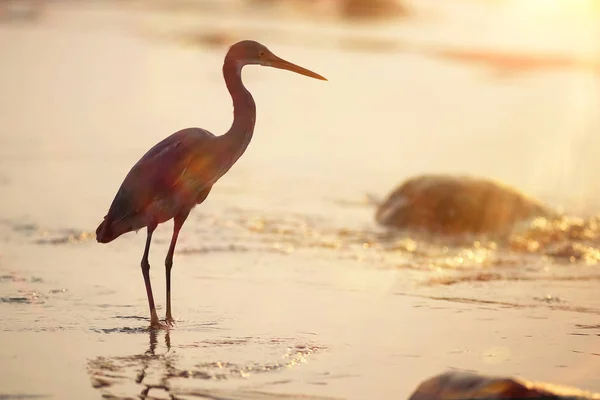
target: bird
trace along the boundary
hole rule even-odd
[[[174,325],[171,306],[171,273],[175,248],[180,231],[193,208],[206,200],[213,186],[236,162],[245,152],[253,136],[256,118],[256,104],[251,94],[244,85],[241,78],[242,68],[247,65],[267,66],[290,71],[316,79],[327,81],[323,76],[278,57],[264,45],[254,40],[242,40],[232,45],[226,53],[222,69],[225,83],[233,101],[233,122],[227,133],[217,136],[202,128],[188,128],[180,130],[167,137],[148,150],[129,171],[118,190],[106,214],[96,230],[96,241],[103,244],[111,242],[125,233],[137,231],[145,227],[147,232],[141,266],[150,312],[150,328],[168,328]],[[165,262],[166,286],[166,312],[163,324],[157,316],[149,274],[150,268],[148,257],[153,233],[158,225],[173,218],[173,231]]]

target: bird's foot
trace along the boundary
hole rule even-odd
[[[159,329],[168,330],[170,327],[170,325],[160,322],[155,313],[153,316],[152,314],[150,325],[150,329],[156,329],[161,330]]]
[[[173,327],[175,324],[175,320],[172,316],[168,315],[165,318],[165,325],[166,323],[169,327]]]
[[[152,330],[169,330],[170,326],[171,325],[158,321],[154,323],[151,323],[149,329]]]

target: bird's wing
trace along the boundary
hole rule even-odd
[[[174,186],[179,182],[192,160],[197,160],[203,148],[209,149],[209,143],[216,137],[209,132],[198,128],[190,128],[176,132],[155,145],[137,162],[127,175],[117,193],[106,217],[113,222],[118,221],[131,215],[145,210],[153,201],[166,197],[171,193]]]

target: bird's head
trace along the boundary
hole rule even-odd
[[[234,61],[241,66],[246,65],[259,65],[272,67],[287,70],[320,80],[327,80],[326,78],[309,70],[282,59],[273,54],[267,47],[255,41],[249,40],[243,40],[231,46],[226,56],[226,60]]]

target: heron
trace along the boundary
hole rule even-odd
[[[96,230],[96,240],[100,243],[109,243],[125,233],[139,230],[146,227],[147,233],[141,266],[150,312],[150,328],[167,328],[174,324],[171,306],[171,273],[175,248],[180,231],[193,208],[206,200],[213,186],[236,162],[244,153],[252,139],[256,118],[256,107],[254,99],[243,83],[241,77],[242,68],[247,65],[267,66],[287,70],[313,78],[327,81],[323,76],[278,57],[264,45],[252,40],[244,40],[232,45],[226,54],[222,69],[225,83],[233,102],[233,123],[225,134],[217,136],[202,128],[188,128],[177,131],[155,145],[142,156],[126,175],[112,202],[106,215]],[[150,267],[148,256],[153,233],[158,225],[172,219],[174,220],[172,236],[165,261],[166,287],[166,311],[164,324],[158,319],[149,275]]]

